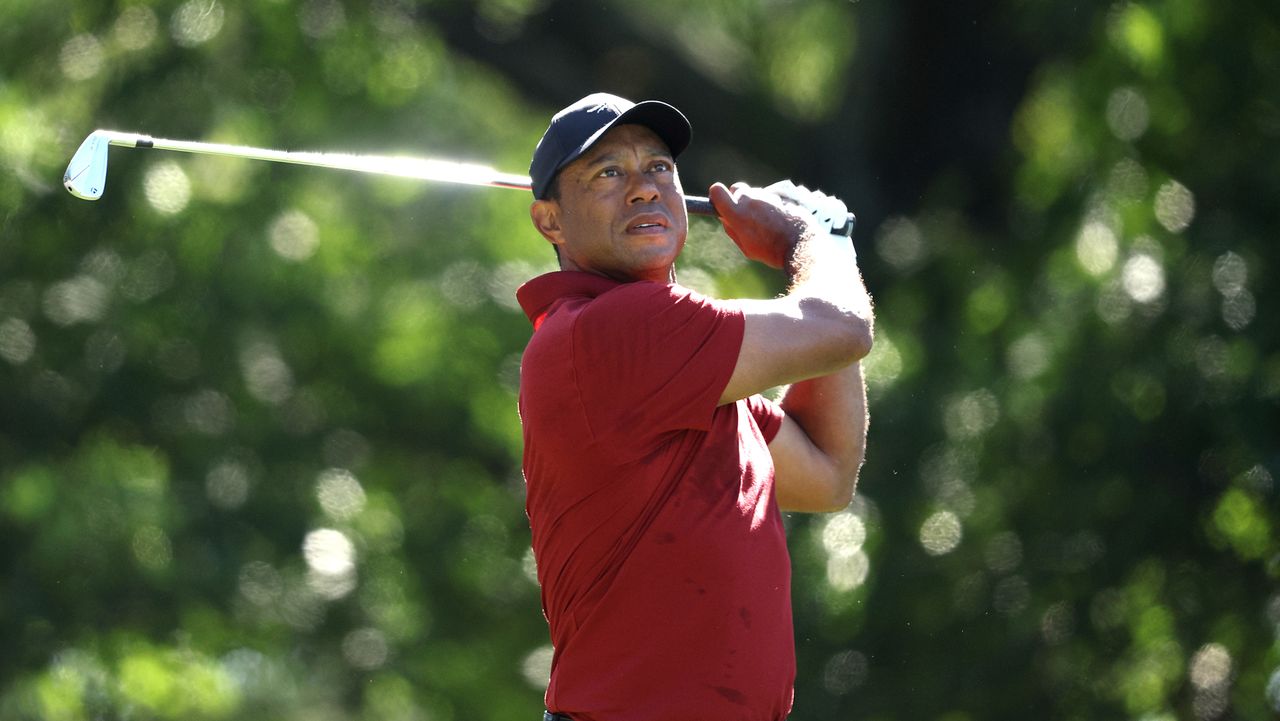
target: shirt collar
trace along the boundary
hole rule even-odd
[[[573,296],[594,298],[622,284],[619,282],[596,274],[579,271],[554,271],[534,278],[520,286],[516,292],[517,300],[536,330],[559,300]]]

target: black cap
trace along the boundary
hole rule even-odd
[[[606,93],[595,93],[579,100],[556,114],[534,152],[530,168],[533,192],[536,198],[545,199],[547,191],[556,174],[564,167],[580,156],[611,128],[620,124],[636,124],[649,128],[666,144],[674,159],[690,144],[691,125],[685,116],[673,106],[660,101],[651,100],[634,103],[618,96]]]

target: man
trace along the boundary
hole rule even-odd
[[[787,294],[772,300],[714,300],[675,284],[674,265],[686,239],[687,215],[674,160],[691,140],[690,123],[671,105],[596,93],[557,113],[534,153],[532,221],[557,252],[561,270],[531,280],[516,292],[535,329],[523,357],[520,395],[527,503],[543,604],[555,650],[546,698],[547,718],[586,721],[704,721],[785,718],[791,708],[795,671],[789,559],[779,510],[835,511],[848,505],[863,457],[867,417],[860,361],[872,347],[872,313],[850,240],[829,233],[846,215],[842,202],[784,183],[765,189],[715,184],[709,194],[726,231],[746,257],[787,272]],[[779,405],[760,397],[760,391],[791,383]]]

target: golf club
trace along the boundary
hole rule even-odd
[[[154,138],[146,135],[98,129],[89,135],[74,154],[64,175],[64,186],[75,197],[87,200],[98,200],[104,192],[108,159],[108,148],[113,145],[129,148],[148,148],[199,154],[252,159],[353,171],[431,181],[531,191],[531,180],[527,176],[505,173],[481,165],[442,160],[405,157],[276,150],[224,144]],[[685,196],[687,211],[694,214],[716,216],[714,208],[707,197]],[[849,213],[845,225],[834,232],[851,235],[855,220],[854,215]]]

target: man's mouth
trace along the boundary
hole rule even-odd
[[[644,216],[633,219],[627,226],[627,231],[645,233],[664,231],[668,227],[668,223],[665,218],[649,215],[651,216]]]

